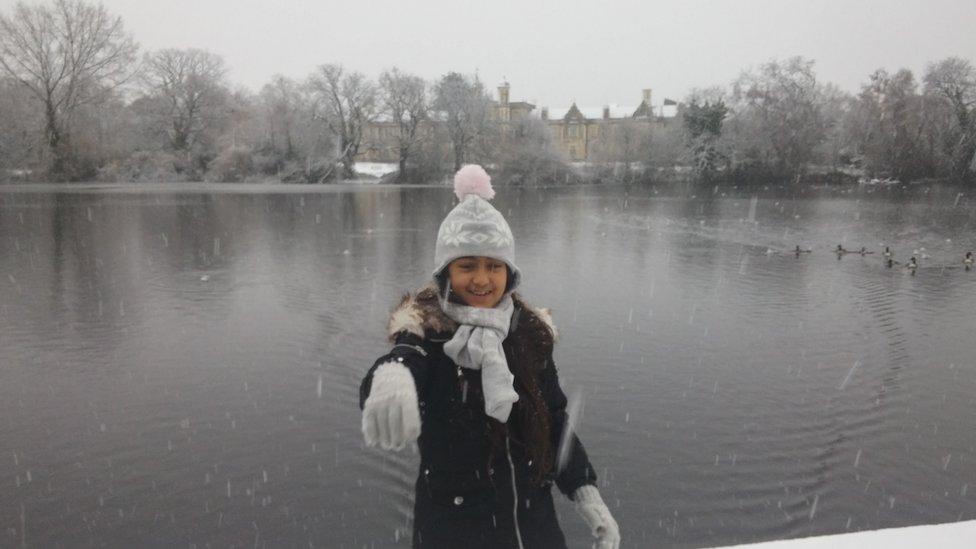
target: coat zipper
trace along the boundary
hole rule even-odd
[[[518,495],[516,483],[516,478],[514,465],[510,451],[510,439],[506,436],[506,453],[510,469],[513,494],[513,513],[514,527],[519,549],[524,549],[520,532],[518,521]]]
[[[406,347],[414,350],[421,354],[422,356],[426,357],[427,353],[421,346],[404,343],[398,343],[392,348],[401,347]]]

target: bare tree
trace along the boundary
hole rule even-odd
[[[339,160],[342,164],[344,177],[351,178],[355,177],[355,158],[358,153],[363,140],[363,133],[366,126],[375,119],[378,111],[376,86],[362,74],[357,72],[346,73],[342,66],[334,64],[326,64],[319,67],[307,82],[313,98],[313,112],[315,117],[324,121],[329,129],[338,138],[339,152]]]
[[[936,169],[935,153],[936,148],[928,120],[935,112],[934,105],[926,105],[925,98],[918,93],[916,80],[910,70],[902,69],[892,75],[882,68],[869,75],[869,81],[863,85],[860,92],[851,102],[851,107],[844,117],[843,136],[844,146],[855,161],[863,165],[868,174],[876,176],[893,176],[904,181],[935,175]]]
[[[213,137],[210,131],[223,117],[229,94],[223,81],[226,71],[222,58],[216,54],[196,49],[165,49],[146,55],[142,75],[146,96],[150,99],[145,104],[159,131],[165,135],[169,148],[177,152],[188,153],[198,148],[206,138]]]
[[[815,151],[814,157],[821,166],[835,172],[839,170],[841,166],[849,160],[849,148],[850,144],[847,138],[845,124],[850,115],[855,100],[853,96],[832,83],[825,83],[820,85],[819,102],[819,108],[824,134],[820,144]]]
[[[270,83],[265,85],[261,92],[261,100],[264,107],[267,127],[268,144],[275,153],[280,153],[284,160],[290,160],[296,158],[295,129],[302,106],[301,90],[296,82],[281,75],[274,75]]]
[[[67,153],[72,116],[81,105],[98,101],[104,92],[124,83],[130,76],[137,45],[124,30],[121,18],[112,16],[100,5],[92,5],[79,0],[56,0],[49,6],[17,4],[10,15],[0,15],[0,68],[27,88],[43,105],[45,121],[45,141],[54,161],[53,172],[61,173]]]
[[[421,124],[428,120],[429,106],[426,82],[420,77],[404,73],[395,67],[381,74],[379,82],[385,109],[390,116],[397,129],[398,170],[398,179],[402,181],[406,178],[407,163],[411,153],[422,136],[420,132]]]
[[[676,167],[687,161],[688,154],[687,143],[687,135],[682,121],[687,107],[684,103],[678,103],[676,117],[661,119],[652,129],[653,145],[650,151],[648,162],[649,167],[655,170],[665,170],[672,173]],[[723,143],[718,143],[717,147],[724,152],[725,148]],[[648,175],[655,172],[644,172]]]
[[[590,157],[600,163],[604,172],[630,181],[650,164],[652,156],[653,133],[651,124],[644,120],[628,118],[621,120],[617,120],[600,123],[594,128],[596,136],[590,140]]]
[[[260,166],[267,175],[275,174],[290,181],[318,181],[330,168],[323,163],[323,151],[327,152],[328,163],[334,171],[332,152],[335,148],[334,137],[323,120],[316,118],[310,88],[282,75],[275,75],[270,82],[263,87],[260,96],[259,114],[261,129],[258,148],[268,159]]]
[[[455,172],[466,162],[472,147],[489,129],[491,101],[482,83],[477,78],[471,79],[459,73],[451,72],[441,78],[436,87],[434,107],[443,113],[454,152]]]
[[[260,119],[256,112],[256,100],[252,93],[245,88],[238,88],[226,94],[226,100],[210,126],[208,134],[216,136],[213,158],[206,157],[206,179],[212,181],[235,182],[244,181],[257,170],[253,153],[254,146],[258,139]]]
[[[971,180],[973,175],[972,167],[976,153],[976,71],[969,61],[956,57],[951,57],[929,66],[924,78],[926,93],[931,96],[939,98],[947,103],[954,115],[954,124],[946,147],[951,161],[950,176],[955,180],[961,182]]]

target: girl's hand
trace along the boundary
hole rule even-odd
[[[590,528],[592,534],[597,540],[596,548],[601,549],[618,549],[620,545],[620,535],[619,528],[602,499],[597,488],[591,485],[584,485],[577,489],[573,495],[577,511]]]
[[[371,447],[378,445],[385,450],[400,450],[417,439],[421,430],[421,423],[418,405],[418,398],[414,381],[410,371],[401,363],[392,361],[379,365],[373,375],[372,384],[369,396],[364,403],[362,419],[362,430],[366,444]]]

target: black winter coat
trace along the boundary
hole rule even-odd
[[[414,296],[407,295],[391,316],[388,333],[394,348],[375,362],[361,383],[360,408],[369,394],[373,373],[379,365],[391,361],[402,362],[412,373],[417,389],[423,430],[418,441],[421,459],[415,494],[413,547],[481,549],[518,546],[519,536],[524,548],[565,548],[565,540],[556,518],[551,491],[553,482],[568,497],[584,484],[596,484],[596,475],[579,440],[573,434],[567,463],[558,474],[549,467],[541,484],[516,428],[511,427],[517,412],[513,409],[505,441],[492,443],[489,420],[485,412],[479,372],[458,367],[443,351],[443,343],[450,339],[457,325],[440,310],[435,287],[429,285]],[[515,305],[510,331],[503,344],[508,362],[527,361],[535,375],[549,413],[552,453],[555,457],[566,421],[567,398],[560,387],[552,355],[555,333],[546,310],[533,309],[513,294]]]

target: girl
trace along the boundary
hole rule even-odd
[[[552,484],[573,501],[601,548],[616,549],[620,542],[619,529],[596,488],[596,475],[578,438],[567,430],[566,398],[560,387],[552,355],[556,332],[547,311],[531,307],[514,292],[522,276],[514,260],[514,239],[505,218],[488,202],[494,196],[489,177],[480,166],[466,165],[455,175],[455,192],[461,202],[442,221],[436,243],[433,282],[413,295],[407,295],[392,313],[387,330],[393,349],[375,362],[361,384],[362,428],[367,445],[399,450],[417,439],[420,451],[420,468],[415,490],[413,546],[440,548],[565,548],[565,540],[557,521],[551,491]]]

